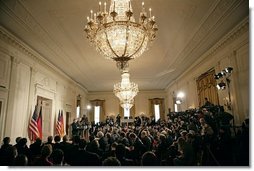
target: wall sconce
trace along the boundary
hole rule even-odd
[[[178,92],[177,97],[177,98],[181,98],[180,99],[185,97],[185,94],[182,92]]]
[[[87,110],[89,110],[91,109],[91,105],[87,105],[86,109],[87,107]]]
[[[182,104],[183,100],[183,99],[185,96],[185,94],[184,93],[180,91],[181,92],[178,92],[175,100],[175,104]]]

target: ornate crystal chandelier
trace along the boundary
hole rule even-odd
[[[91,9],[91,13],[90,17],[87,17],[88,22],[84,30],[87,34],[87,37],[93,45],[95,45],[97,51],[98,51],[107,58],[116,61],[118,69],[124,70],[128,65],[128,61],[135,58],[140,56],[147,48],[147,45],[152,42],[155,38],[158,28],[155,22],[155,18],[152,14],[151,7],[149,10],[149,17],[147,14],[144,6],[144,2],[142,2],[142,10],[140,13],[139,23],[135,21],[131,4],[131,0],[111,0],[109,11],[107,11],[107,5],[105,1],[104,5],[104,9],[102,9],[102,5],[99,1],[99,11],[94,13]]]
[[[129,109],[133,106],[134,102],[134,98],[137,94],[139,90],[138,89],[138,85],[132,82],[130,82],[129,75],[130,75],[128,71],[124,70],[121,76],[122,78],[121,82],[118,83],[114,85],[114,91],[113,89],[114,94],[118,97],[120,101],[120,105],[124,108],[129,108]]]

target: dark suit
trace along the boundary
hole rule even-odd
[[[71,159],[70,155],[71,151],[73,145],[67,142],[63,142],[59,143],[61,144],[61,149],[63,150],[64,154],[64,162],[66,163],[70,163],[70,157]]]
[[[146,136],[145,137],[141,139],[145,147],[145,151],[150,151],[151,149],[151,145],[152,143],[150,138]]]
[[[137,137],[135,141],[132,145],[133,147],[134,145],[134,149],[135,150],[131,151],[132,159],[137,160],[139,160],[145,151],[145,147],[141,140]]]
[[[72,129],[72,136],[78,135],[78,123],[77,122],[73,122],[71,125]]]
[[[99,142],[99,147],[104,153],[107,149],[108,151],[108,143],[106,138],[105,137],[101,137],[98,142]]]
[[[72,155],[71,163],[69,163],[73,166],[101,166],[101,162],[99,156],[97,154],[89,152],[85,150],[74,148],[73,149],[71,157]]]

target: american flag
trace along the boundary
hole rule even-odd
[[[40,138],[42,138],[42,107],[41,105],[39,113],[38,111],[38,105],[36,105],[31,119],[29,123],[28,134],[31,141],[35,141],[35,139],[39,137]]]
[[[64,134],[64,130],[63,117],[63,111],[59,112],[61,111],[59,109],[58,117],[56,125],[56,130],[57,134],[61,136],[61,138]]]

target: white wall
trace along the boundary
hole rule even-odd
[[[232,110],[228,110],[226,111],[234,115],[236,125],[241,124],[244,119],[249,116],[249,26],[248,19],[246,19],[233,29],[226,35],[219,40],[213,47],[200,57],[200,59],[195,63],[183,74],[174,82],[169,85],[167,89],[168,103],[169,107],[173,109],[173,92],[183,91],[186,95],[186,96],[181,107],[183,111],[189,108],[198,108],[198,100],[197,93],[196,80],[199,76],[207,71],[212,68],[216,68],[215,69],[216,74],[226,67],[230,66],[233,67],[233,72],[230,78],[231,81],[230,86],[230,90],[232,102]],[[220,105],[224,105],[224,99],[229,96],[226,89],[218,91]]]
[[[70,124],[72,119],[76,117],[76,104],[77,96],[81,94],[81,109],[84,110],[87,102],[87,90],[79,85],[43,58],[37,53],[28,47],[4,29],[0,27],[0,100],[2,103],[0,119],[0,137],[1,141],[5,136],[10,136],[13,144],[17,136],[28,137],[28,123],[31,117],[38,95],[52,100],[52,110],[50,128],[51,134],[53,135],[55,131],[55,123],[59,109],[63,110],[63,113],[67,112],[71,112]],[[64,114],[64,120],[66,119]]]

